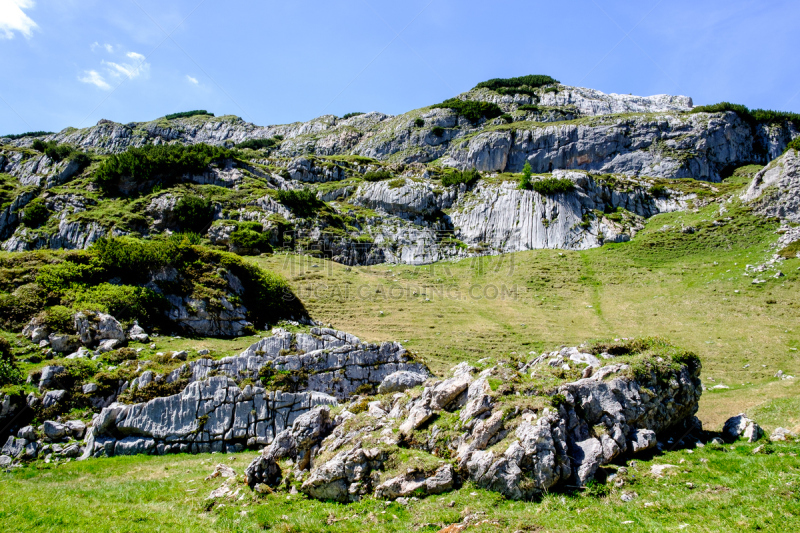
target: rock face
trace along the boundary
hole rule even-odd
[[[743,196],[744,200],[752,203],[755,211],[765,216],[776,217],[800,224],[800,154],[797,150],[791,149],[757,173],[748,189]]]
[[[546,408],[538,413],[503,407],[500,398],[490,396],[489,378],[507,371],[497,367],[487,369],[475,376],[476,369],[461,365],[455,368],[453,377],[432,383],[419,394],[396,394],[379,408],[372,402],[356,424],[346,424],[354,415],[347,410],[341,415],[344,423],[322,442],[320,452],[327,460],[317,460],[301,490],[314,498],[354,501],[371,492],[377,497],[389,499],[415,494],[435,494],[437,490],[447,490],[465,479],[514,499],[528,499],[566,484],[584,485],[593,478],[599,468],[621,457],[656,447],[656,435],[688,421],[693,422],[702,389],[699,378],[699,366],[687,363],[679,367],[663,366],[633,377],[627,364],[602,364],[599,359],[579,362],[570,357],[570,363],[594,369],[590,377],[560,386],[554,393],[559,399],[556,408]],[[457,466],[443,465],[436,471],[402,465],[400,473],[382,478],[388,460],[401,450],[393,446],[411,447],[430,453],[439,451],[447,440]],[[441,441],[443,434],[434,417],[448,416],[448,412],[458,415],[464,434]],[[522,372],[541,371],[548,367],[552,354],[535,361],[523,368]],[[565,354],[574,354],[578,349],[566,349]]]
[[[92,446],[87,446],[86,456],[123,455],[142,453],[156,454],[213,452],[240,450],[246,445],[267,444],[273,441],[276,435],[293,424],[298,417],[319,405],[336,405],[336,399],[318,392],[288,393],[270,391],[248,385],[241,389],[228,377],[218,376],[189,384],[181,394],[155,399],[143,404],[128,405],[116,404],[102,410],[92,429]]]
[[[278,329],[273,335],[254,344],[238,356],[219,360],[203,359],[191,362],[172,372],[166,381],[174,381],[184,374],[189,373],[191,381],[202,380],[212,371],[226,375],[238,380],[258,377],[260,372],[264,375],[289,374],[295,389],[321,392],[342,399],[350,396],[362,385],[377,386],[389,375],[399,371],[408,371],[428,376],[429,372],[424,364],[414,362],[406,350],[398,343],[385,342],[380,345],[362,343],[360,339],[347,333],[327,328],[312,328],[310,334],[300,333],[294,334]]]

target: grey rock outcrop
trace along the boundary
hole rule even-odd
[[[397,392],[401,392],[419,385],[425,382],[430,377],[426,374],[407,371],[397,371],[385,377],[378,387],[378,392],[381,394]]]
[[[371,474],[382,467],[388,456],[386,452],[376,448],[365,450],[358,444],[351,449],[340,452],[333,458],[312,471],[309,477],[302,485],[302,491],[312,497],[322,500],[331,500],[342,502],[357,501],[362,496],[371,492],[376,479]]]
[[[192,453],[241,450],[246,445],[269,444],[277,434],[293,424],[298,417],[319,405],[336,405],[335,399],[319,392],[282,393],[248,385],[241,389],[227,377],[219,376],[192,383],[177,395],[158,398],[142,404],[129,405],[115,404],[102,410],[92,430],[93,447],[90,453],[95,456],[141,453],[165,454],[170,453]]]
[[[347,398],[363,385],[378,385],[389,375],[399,371],[408,371],[429,376],[428,368],[423,364],[414,362],[406,350],[398,343],[385,342],[380,345],[364,343],[358,338],[350,334],[332,329],[314,327],[309,334],[303,333],[294,334],[281,330],[276,330],[273,335],[254,344],[238,356],[218,360],[204,359],[190,362],[170,374],[167,380],[172,382],[188,371],[191,381],[202,380],[212,371],[226,375],[238,380],[258,377],[261,370],[268,366],[271,372],[289,371],[295,377],[298,390],[310,390],[332,395],[340,399]]]
[[[746,192],[742,196],[743,200],[752,204],[756,212],[765,216],[776,217],[800,224],[800,153],[796,150],[790,149],[782,156],[776,159],[766,167],[757,173]]]

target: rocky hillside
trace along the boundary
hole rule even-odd
[[[0,140],[0,237],[3,251],[20,251],[47,248],[85,249],[102,237],[126,235],[149,238],[172,232],[196,232],[210,245],[241,254],[267,253],[279,248],[316,253],[350,265],[396,262],[419,264],[453,257],[541,248],[583,249],[631,239],[644,219],[658,213],[686,209],[706,190],[703,181],[718,182],[746,163],[766,164],[780,155],[797,133],[796,116],[789,114],[765,115],[727,104],[695,109],[689,97],[660,95],[648,97],[612,94],[562,85],[548,77],[534,76],[487,82],[446,102],[397,116],[370,113],[341,118],[326,116],[305,123],[260,127],[230,116],[219,117],[203,114],[124,125],[104,120],[91,128],[70,129],[40,138],[26,137]],[[520,187],[523,170],[533,175]]]

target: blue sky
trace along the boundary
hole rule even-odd
[[[340,115],[354,111],[379,111],[394,114],[442,101],[488,78],[547,73],[565,84],[591,87],[607,92],[641,94],[684,94],[693,97],[696,105],[726,100],[755,107],[800,111],[800,60],[795,41],[800,21],[800,3],[794,1],[574,0],[551,1],[395,0],[293,0],[0,0],[0,56],[4,68],[0,87],[0,134],[89,126],[104,118],[122,122],[149,120],[173,112],[200,108],[220,114],[234,114],[261,125],[307,120],[326,113]]]

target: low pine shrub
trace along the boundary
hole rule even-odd
[[[19,134],[12,134],[1,136],[0,137],[5,138],[12,140],[16,140],[27,137],[40,137],[54,134],[52,132],[40,131],[35,131],[33,132],[27,132]]]
[[[291,210],[297,216],[301,218],[307,218],[312,216],[326,204],[318,199],[314,190],[306,188],[301,190],[281,190],[277,191],[277,198],[279,202]]]
[[[486,88],[491,90],[504,89],[512,89],[522,87],[538,88],[547,85],[553,85],[561,82],[549,76],[543,75],[527,75],[525,76],[510,78],[498,78],[492,79],[479,83],[475,88]]]
[[[472,170],[448,172],[442,176],[441,181],[443,186],[456,186],[463,183],[470,187],[482,178],[480,174],[476,169],[470,169]]]
[[[512,115],[508,114],[504,114],[499,117],[504,121],[504,122],[509,123],[513,122],[513,118]]]
[[[789,112],[784,112],[771,110],[757,109],[751,110],[743,105],[726,102],[704,106],[698,106],[692,109],[691,113],[715,113],[732,111],[738,114],[740,118],[752,127],[761,124],[771,124],[789,122],[800,125],[800,114]]]
[[[535,181],[531,183],[531,188],[538,193],[542,195],[552,195],[571,192],[574,190],[575,186],[573,182],[567,179],[550,177]]]
[[[22,224],[29,228],[37,228],[46,222],[50,216],[50,212],[45,203],[41,198],[35,198],[23,209],[21,219]]]
[[[233,250],[240,255],[256,255],[262,253],[268,253],[273,251],[269,241],[269,236],[253,229],[240,227],[230,235],[230,243]]]
[[[445,131],[443,127],[439,126],[436,126],[431,129],[431,133],[435,136],[437,137],[441,137],[444,135]]]
[[[236,149],[251,149],[255,150],[266,149],[271,149],[277,146],[279,146],[284,137],[281,136],[273,136],[272,138],[250,139],[236,145]]]
[[[140,185],[157,179],[168,180],[186,174],[201,174],[212,163],[233,157],[233,153],[228,149],[202,144],[190,145],[192,146],[174,145],[147,146],[140,148],[132,148],[123,153],[110,156],[95,170],[95,181],[107,190],[114,189],[123,178],[130,179]]]
[[[393,178],[392,173],[386,170],[380,170],[376,171],[372,171],[366,172],[363,176],[364,181],[373,182],[381,181]]]
[[[33,149],[43,153],[53,161],[58,162],[69,157],[74,152],[74,148],[72,146],[65,144],[59,144],[55,141],[49,141],[45,142],[40,139],[35,139],[32,144]]]
[[[198,196],[192,195],[187,195],[180,198],[174,207],[173,212],[179,225],[182,230],[194,233],[204,233],[212,221],[214,211],[213,204],[208,200]]]
[[[425,123],[424,119],[423,119],[419,117],[415,119],[414,124],[415,126],[419,128],[423,127]]]
[[[366,114],[363,112],[352,112],[344,115],[342,118],[344,120],[357,116]]]
[[[786,150],[792,149],[796,150],[800,152],[800,137],[797,137],[788,144]]]
[[[168,120],[171,120],[181,118],[189,118],[189,117],[202,115],[207,116],[214,117],[214,113],[210,113],[205,110],[192,110],[194,111],[178,112],[180,113],[169,114],[164,117]]]
[[[649,191],[652,196],[657,197],[665,197],[669,196],[669,192],[667,188],[663,185],[658,184],[651,187]]]
[[[71,305],[74,309],[99,311],[110,314],[119,320],[131,321],[136,319],[140,324],[150,327],[160,322],[162,313],[170,306],[164,297],[148,288],[128,285],[115,285],[108,283],[102,283],[94,286],[74,289],[62,300],[65,304]]]
[[[501,116],[503,112],[500,107],[493,103],[479,101],[463,100],[456,98],[452,98],[431,107],[436,108],[445,108],[454,110],[461,116],[475,124],[482,118],[489,120]]]

